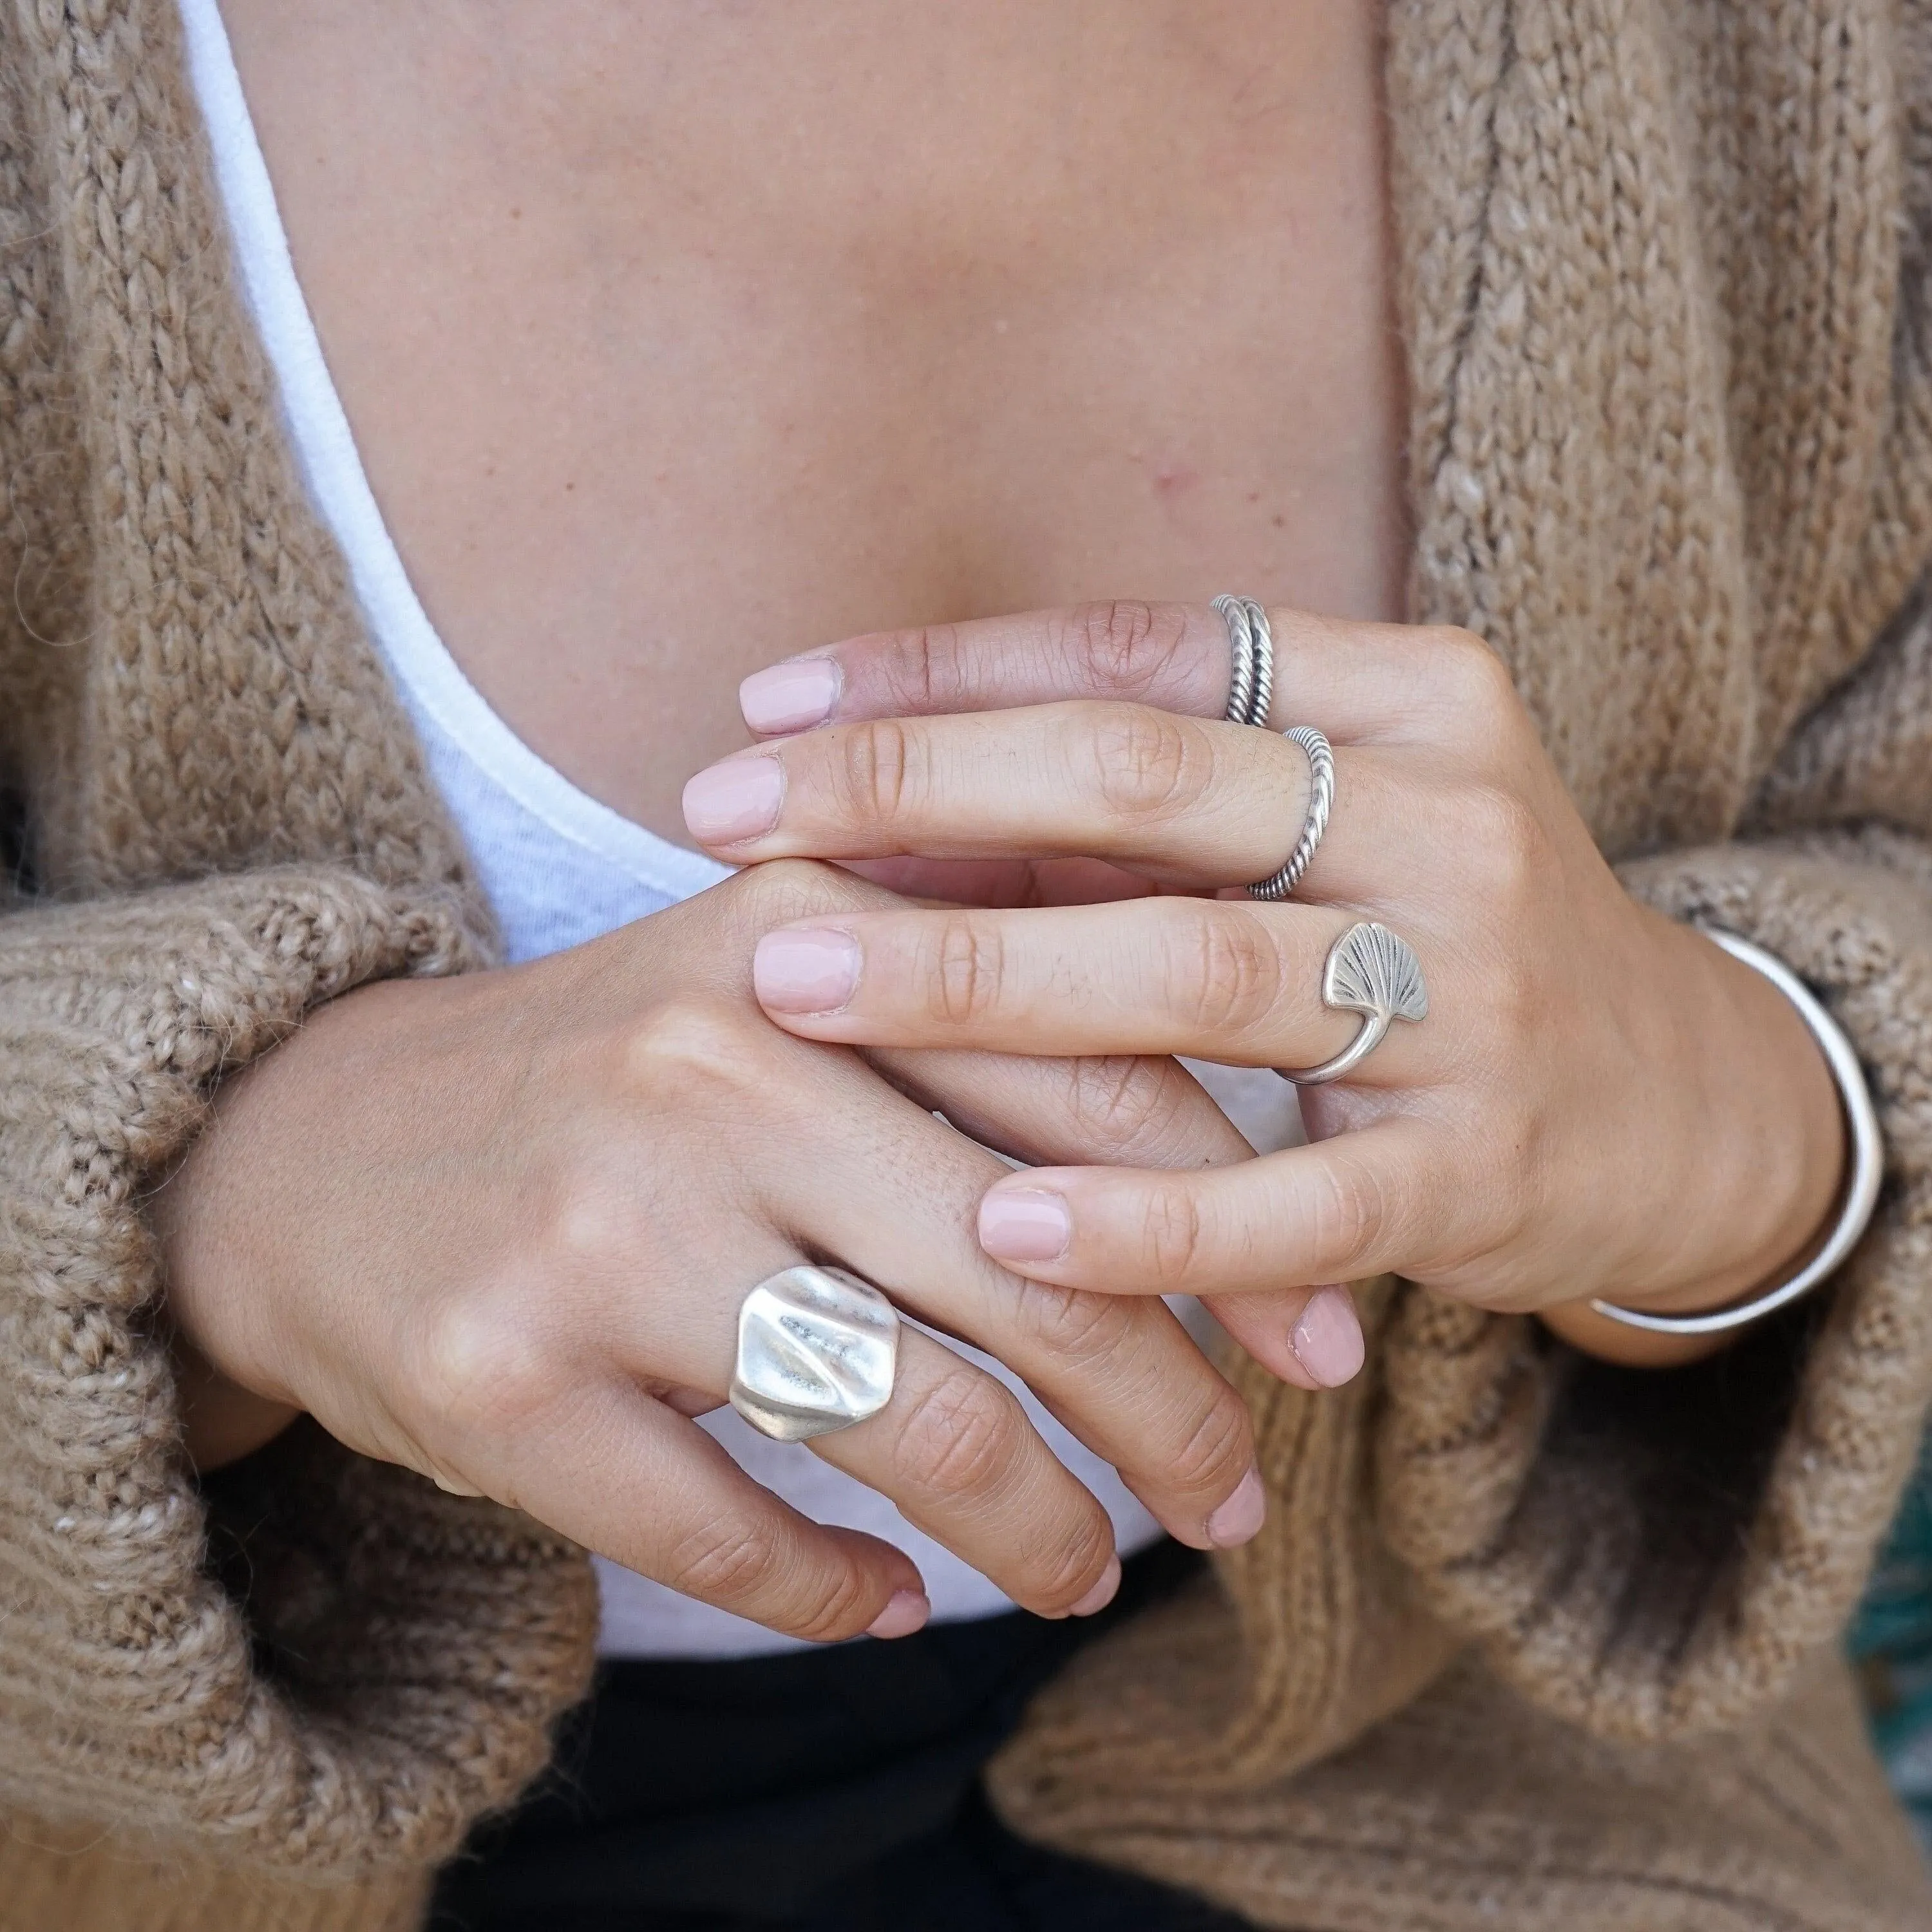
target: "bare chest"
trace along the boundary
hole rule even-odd
[[[733,694],[740,677],[780,655],[853,632],[1103,596],[1207,597],[1224,588],[1357,615],[1394,615],[1401,562],[1397,359],[1388,316],[1373,6],[1238,0],[1190,5],[1000,0],[966,10],[857,0],[687,7],[442,0],[404,9],[230,1],[225,10],[305,290],[378,497],[423,601],[457,660],[514,728],[579,784],[656,830],[676,836],[683,777],[741,739]]]

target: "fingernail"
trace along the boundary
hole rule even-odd
[[[811,659],[776,664],[751,675],[741,682],[739,692],[742,717],[752,730],[767,734],[796,732],[824,723],[830,716],[843,681],[840,668],[833,660]]]
[[[1112,1601],[1119,1588],[1122,1573],[1119,1557],[1116,1555],[1110,1558],[1106,1570],[1088,1592],[1071,1607],[1070,1613],[1073,1617],[1088,1617],[1096,1613]]]
[[[1210,1540],[1216,1547],[1230,1548],[1250,1541],[1261,1529],[1267,1513],[1265,1492],[1258,1470],[1251,1467],[1234,1491],[1208,1517],[1205,1527]]]
[[[1351,1379],[1362,1366],[1366,1354],[1363,1333],[1350,1294],[1345,1287],[1332,1284],[1319,1288],[1310,1298],[1291,1331],[1289,1340],[1293,1353],[1315,1381],[1322,1387],[1337,1388]]]
[[[784,771],[777,758],[766,755],[725,760],[698,772],[686,784],[682,795],[683,812],[688,830],[700,842],[712,844],[732,844],[770,831],[777,821],[784,793]]]
[[[1064,1200],[1057,1194],[1039,1190],[1013,1189],[992,1190],[982,1198],[978,1216],[978,1235],[983,1250],[997,1260],[1040,1261],[1057,1258],[1065,1252],[1070,1239],[1070,1216]]]
[[[756,946],[753,964],[754,991],[761,1006],[780,1012],[800,1014],[828,1012],[846,1005],[856,986],[861,970],[861,950],[856,940],[846,934],[830,929],[778,931],[764,935]]]
[[[891,1639],[909,1636],[922,1628],[929,1618],[931,1606],[928,1600],[921,1591],[903,1588],[894,1592],[884,1610],[868,1628],[868,1634],[877,1638]]]

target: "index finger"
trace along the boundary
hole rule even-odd
[[[1210,606],[1114,600],[1049,610],[872,633],[808,652],[753,674],[740,685],[741,712],[754,734],[772,737],[840,722],[1009,709],[1080,698],[1126,700],[1194,717],[1222,717],[1229,696],[1232,657],[1226,623]],[[1272,728],[1314,721],[1333,735],[1364,742],[1394,728],[1444,653],[1440,634],[1406,626],[1352,622],[1274,606],[1268,613],[1276,653]]]

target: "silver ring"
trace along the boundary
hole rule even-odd
[[[1266,726],[1271,704],[1274,654],[1271,629],[1264,608],[1256,601],[1224,593],[1214,600],[1213,608],[1222,616],[1228,632],[1232,661],[1230,694],[1225,716],[1227,722]]]
[[[1312,726],[1297,726],[1280,734],[1302,748],[1308,758],[1312,776],[1310,800],[1300,832],[1287,861],[1274,874],[1248,886],[1249,896],[1258,900],[1276,901],[1287,898],[1302,877],[1322,841],[1329,820],[1334,796],[1334,760],[1331,746],[1324,734]]]
[[[1322,990],[1324,1006],[1363,1015],[1363,1024],[1350,1045],[1332,1059],[1308,1070],[1277,1070],[1284,1078],[1299,1085],[1322,1084],[1340,1079],[1360,1065],[1381,1042],[1394,1019],[1419,1023],[1429,1012],[1426,991],[1418,959],[1405,940],[1387,927],[1376,922],[1358,922],[1340,936],[1327,956]]]
[[[779,1442],[800,1441],[849,1427],[880,1412],[892,1398],[900,1318],[890,1300],[877,1288],[842,1268],[802,1264],[782,1270],[760,1282],[747,1294],[740,1310],[736,1360],[728,1394],[731,1405],[754,1430]]]

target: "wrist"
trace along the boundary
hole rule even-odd
[[[196,1470],[206,1474],[232,1463],[265,1446],[300,1416],[299,1408],[255,1393],[218,1371],[178,1328],[170,1336],[170,1354],[175,1375],[184,1448]]]
[[[1748,1303],[1796,1279],[1832,1238],[1844,1205],[1850,1155],[1846,1106],[1825,1048],[1790,992],[1703,933],[1671,925],[1678,955],[1665,963],[1691,996],[1687,1004],[1700,1018],[1687,1033],[1700,1052],[1673,1054],[1677,1088],[1703,1101],[1679,1135],[1679,1154],[1664,1168],[1681,1205],[1666,1201],[1659,1224],[1669,1238],[1650,1266],[1599,1288],[1598,1295],[1631,1312],[1672,1317],[1708,1314]],[[1545,1312],[1549,1327],[1590,1353],[1631,1364],[1681,1362],[1724,1346],[1731,1330],[1704,1335],[1648,1333],[1595,1312],[1589,1298]]]
[[[185,1450],[198,1471],[214,1470],[261,1448],[303,1412],[296,1396],[273,1367],[284,1355],[271,1330],[275,1298],[265,1287],[287,1278],[290,1258],[265,1244],[269,1230],[286,1223],[286,1214],[275,1204],[274,1183],[287,1163],[273,1157],[264,1118],[276,1106],[272,1090],[288,1071],[289,1050],[322,1024],[320,1015],[303,1032],[224,1080],[205,1127],[145,1204],[161,1262],[167,1339]]]

